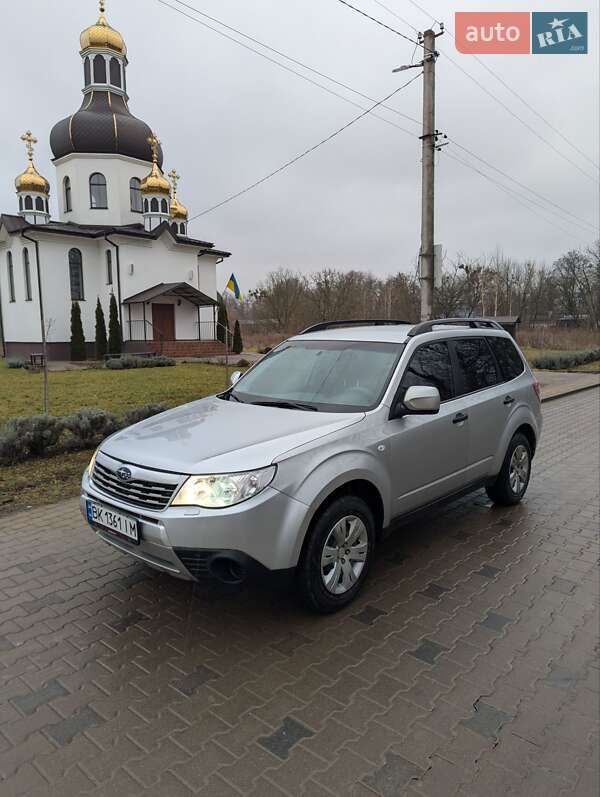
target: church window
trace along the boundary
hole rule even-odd
[[[35,209],[43,212],[44,210],[44,203],[43,198],[38,196],[35,201]]]
[[[171,225],[171,229],[174,234],[177,234],[178,230],[177,225],[174,221]]]
[[[90,176],[90,204],[92,209],[105,209],[108,207],[107,200],[107,186],[106,179],[102,173],[95,173]]]
[[[64,201],[64,206],[65,212],[70,212],[72,209],[72,204],[71,183],[70,178],[66,175],[63,181]]]
[[[167,199],[162,199],[161,202],[161,212],[165,214],[169,213],[168,208]]]
[[[19,210],[22,211],[23,209],[23,200],[22,196],[19,196]]]
[[[112,85],[121,88],[121,73],[120,64],[117,58],[112,57],[110,61],[110,82]]]
[[[84,61],[84,80],[85,86],[90,85],[91,81],[91,75],[90,60],[87,56]]]
[[[23,259],[24,284],[25,288],[25,301],[32,301],[30,268],[29,253],[27,248],[24,248],[22,253]]]
[[[109,249],[106,252],[106,285],[113,285],[112,268],[112,253]]]
[[[33,210],[33,201],[31,196],[26,196],[25,199],[25,209],[28,210]]]
[[[158,212],[159,208],[159,204],[157,198],[152,198],[151,201],[150,206],[151,212]]]
[[[136,177],[130,178],[130,201],[131,211],[136,212],[141,212],[142,210],[141,180]]]
[[[180,226],[180,233],[183,235],[185,235],[185,227],[184,223],[181,223]]]
[[[82,260],[82,255],[79,249],[74,248],[69,251],[69,271],[70,283],[71,301],[84,301],[83,277]]]
[[[106,61],[102,55],[99,54],[95,56],[93,64],[94,64],[94,83],[107,83],[106,68]]]
[[[45,210],[47,214],[49,214],[49,210],[48,199],[45,199]]]
[[[147,213],[149,212],[149,204],[147,199],[145,199],[144,202],[144,212]]]
[[[8,276],[9,298],[10,303],[16,301],[15,295],[14,274],[12,254],[9,250],[7,253],[7,272]]]

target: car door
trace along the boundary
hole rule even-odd
[[[419,345],[412,355],[400,379],[395,401],[401,400],[408,387],[414,385],[436,386],[440,392],[441,404],[439,413],[434,415],[407,415],[387,421],[390,470],[393,498],[392,515],[396,516],[411,511],[459,489],[464,483],[464,471],[467,462],[468,428],[465,420],[461,420],[462,400],[456,399],[454,393],[452,364],[447,341],[431,341]]]
[[[463,401],[464,411],[468,416],[467,422],[469,426],[469,442],[467,452],[467,466],[470,480],[476,480],[491,475],[491,466],[504,430],[508,413],[504,403],[505,393],[502,376],[490,347],[484,336],[471,336],[462,338],[455,338],[450,341],[454,370],[456,391]]]

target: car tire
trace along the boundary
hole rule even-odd
[[[375,543],[375,521],[368,504],[360,497],[347,495],[337,498],[320,510],[313,521],[297,572],[298,587],[304,602],[311,610],[324,614],[336,612],[352,602],[364,584],[372,559]]]
[[[521,433],[516,433],[511,440],[500,472],[494,483],[486,487],[487,495],[494,503],[505,506],[515,505],[521,501],[527,489],[531,473],[532,450],[529,440]]]

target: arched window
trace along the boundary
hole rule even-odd
[[[70,177],[66,176],[63,181],[64,203],[64,208],[65,212],[70,212],[72,209],[72,205],[71,184]]]
[[[91,84],[91,75],[90,60],[87,56],[84,61],[84,83],[86,87]]]
[[[142,205],[141,182],[136,176],[130,179],[129,187],[130,185],[130,203],[131,211],[136,212],[142,212]]]
[[[112,268],[112,254],[111,250],[106,250],[106,285],[113,285]]]
[[[112,85],[121,88],[121,71],[120,64],[117,58],[112,57],[110,61],[110,82]]]
[[[161,202],[161,212],[167,215],[169,211],[167,201],[166,199],[162,199]]]
[[[24,282],[25,292],[25,301],[32,301],[30,268],[29,253],[27,248],[24,248],[22,253],[23,261]]]
[[[102,55],[99,54],[95,56],[93,63],[94,65],[94,83],[107,83],[106,74],[106,61]]]
[[[151,212],[158,212],[159,208],[159,204],[157,198],[153,198],[151,199],[150,208]]]
[[[149,212],[149,206],[148,199],[145,199],[144,202],[144,212],[147,213]]]
[[[9,302],[16,302],[15,293],[14,274],[12,254],[9,250],[7,253],[7,273],[8,277],[9,297]]]
[[[42,197],[38,196],[35,200],[35,209],[43,212],[44,210],[44,201]]]
[[[22,196],[19,196],[19,210],[22,211],[23,209],[23,200]]]
[[[106,179],[102,173],[95,173],[90,176],[90,205],[92,209],[105,209],[108,207],[107,200],[107,186]]]
[[[25,197],[25,209],[28,210],[33,210],[33,202],[32,197],[28,195],[28,196]]]
[[[48,199],[45,199],[45,210],[49,215],[49,210]]]
[[[180,225],[180,233],[183,235],[185,235],[186,230],[185,229],[185,225],[186,224],[182,223]]]
[[[174,221],[171,225],[171,229],[174,234],[177,234],[178,230],[177,225]]]
[[[69,251],[68,260],[69,258],[69,270],[71,301],[80,301],[84,300],[83,276],[82,263],[82,255],[79,249],[74,248]]]

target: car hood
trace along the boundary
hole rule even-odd
[[[169,410],[118,432],[103,443],[100,450],[107,455],[135,465],[186,474],[251,470],[269,465],[290,450],[358,422],[364,418],[364,413],[327,413],[260,406],[227,401],[213,396]]]

